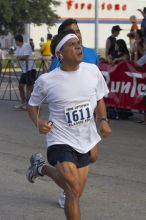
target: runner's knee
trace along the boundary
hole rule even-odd
[[[80,196],[82,192],[81,185],[79,182],[75,182],[72,184],[67,186],[66,191],[65,193],[69,196],[67,197],[71,197],[73,199],[78,199]]]

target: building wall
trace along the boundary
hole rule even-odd
[[[57,30],[59,25],[67,18],[71,17],[77,19],[80,28],[82,33],[83,40],[83,44],[88,47],[95,48],[95,39],[98,44],[98,48],[104,48],[105,46],[106,38],[110,35],[112,26],[115,25],[119,25],[123,29],[120,33],[119,38],[123,38],[129,45],[129,40],[127,36],[126,36],[130,29],[131,25],[129,18],[131,15],[135,15],[138,19],[139,24],[139,28],[142,17],[141,13],[137,11],[138,8],[143,9],[146,5],[146,1],[144,0],[97,0],[98,4],[98,8],[95,12],[95,0],[60,0],[61,5],[55,9],[60,18],[53,27],[48,27],[45,25],[37,26],[33,24],[27,26],[26,29],[25,39],[33,38],[35,45],[35,49],[39,49],[40,36],[46,39],[47,33],[50,32],[54,35],[57,34]],[[98,31],[95,34],[95,16],[96,12],[98,15],[98,20],[96,20],[97,27]]]
[[[0,36],[0,40],[1,48],[6,49],[10,48],[10,47],[13,43],[12,35],[10,34],[6,35],[8,36]]]
[[[105,46],[106,38],[110,35],[112,26],[115,25],[119,25],[123,29],[120,33],[119,38],[123,38],[129,45],[129,40],[127,36],[126,36],[130,29],[131,25],[129,18],[131,15],[135,15],[138,19],[139,24],[139,28],[142,17],[141,13],[137,11],[138,8],[142,9],[145,5],[145,0],[134,0],[136,1],[130,0],[98,0],[98,11],[96,11],[98,14],[97,26],[98,28],[98,33],[95,34],[95,1],[93,0],[85,0],[87,1],[79,0],[61,0],[61,6],[58,7],[56,11],[60,17],[60,21],[56,21],[56,25],[48,29],[53,35],[57,33],[57,29],[63,20],[70,17],[77,19],[80,28],[82,33],[84,45],[90,47],[95,48],[95,36],[97,37],[98,47],[103,49]],[[40,28],[31,24],[31,31],[30,33],[31,37],[35,39],[36,47],[39,47],[39,40],[41,36],[46,37],[47,31],[47,27],[43,24]]]

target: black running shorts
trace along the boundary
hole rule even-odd
[[[29,86],[34,85],[36,78],[36,71],[37,70],[33,69],[31,70],[26,73],[22,73],[21,78],[20,76],[19,84],[25,84]]]
[[[49,147],[48,146],[47,153],[47,159],[49,163],[53,166],[54,166],[58,163],[56,162],[61,162],[59,163],[66,161],[71,162],[75,164],[77,168],[82,168],[80,167],[88,166],[89,164],[89,153],[87,153],[83,154],[78,152],[74,150],[71,146],[63,144],[56,144],[58,145],[53,145]]]

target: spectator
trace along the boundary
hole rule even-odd
[[[144,41],[143,34],[141,29],[137,29],[139,30],[136,30],[135,37],[134,52],[134,62],[136,62],[136,60],[140,59],[140,58],[143,54],[144,50],[143,45],[144,45]]]
[[[4,54],[2,49],[1,48],[1,42],[0,44],[0,75],[1,77],[2,65],[2,61],[4,58]]]
[[[115,57],[112,58],[109,62],[113,65],[117,62],[123,61],[130,60],[130,56],[126,43],[123,39],[118,39],[116,42],[115,46],[116,54],[115,52]],[[118,108],[108,107],[107,110],[109,119],[110,117],[114,119],[114,118],[119,119],[117,118],[122,119],[127,119],[134,114],[132,112],[130,109]]]
[[[31,47],[33,52],[34,52],[35,46],[32,38],[30,38],[29,41]]]
[[[39,42],[40,47],[43,45],[45,40],[44,41],[44,37],[41,37],[40,40],[40,44]]]
[[[131,26],[130,32],[135,32],[138,28],[137,20],[136,16],[132,15],[132,17],[131,15],[129,19],[132,25]]]
[[[99,57],[98,52],[93,49],[89,48],[83,46],[82,40],[82,36],[78,25],[77,20],[70,18],[67,19],[60,25],[58,29],[58,33],[60,33],[66,30],[73,30],[78,37],[80,41],[81,46],[82,44],[83,54],[83,62],[92,63],[96,65],[98,65],[99,59]],[[49,71],[53,70],[57,67],[60,66],[60,62],[58,58],[57,57],[53,57],[53,59],[49,69]]]
[[[146,41],[144,41],[143,46],[143,51],[144,49],[143,55],[134,63],[138,66],[141,67],[145,65],[146,63]]]
[[[140,11],[143,16],[143,19],[141,23],[141,29],[145,40],[146,38],[146,7],[144,7],[143,10],[139,9],[137,10]]]
[[[146,39],[144,42],[144,52],[142,57],[135,62],[136,66],[141,67],[143,67],[146,63]],[[144,124],[145,126],[146,124],[146,111],[144,111],[144,119],[137,122]],[[144,98],[145,100],[146,96],[145,94]],[[146,94],[146,91],[145,92]]]
[[[52,34],[48,33],[50,34],[47,34],[47,41],[43,44],[42,45],[40,49],[42,56],[43,61],[44,61],[43,66],[43,70],[44,74],[46,72],[48,72],[49,64],[50,66],[51,54],[51,50],[50,46],[51,44]]]
[[[110,60],[111,64],[115,64],[116,62],[128,60],[130,59],[130,56],[129,51],[127,47],[126,43],[123,39],[119,39],[116,41],[115,48],[116,52],[115,57],[113,57],[111,61]]]
[[[116,38],[119,34],[122,29],[121,29],[119,25],[115,25],[117,26],[113,26],[111,31],[112,35],[111,36],[107,38],[106,42],[105,53],[105,57],[108,62],[110,62],[113,57],[115,57],[116,52],[115,50]]]
[[[134,60],[134,49],[135,37],[135,33],[138,28],[137,20],[136,16],[133,15],[132,17],[131,15],[129,19],[132,24],[130,29],[130,33],[127,34],[127,35],[129,38],[130,52],[130,56],[131,60]]]
[[[27,102],[33,89],[33,85],[35,81],[36,77],[36,69],[32,54],[32,50],[30,44],[26,43],[24,43],[22,35],[17,35],[15,38],[16,43],[17,47],[16,52],[16,58],[17,58],[19,63],[22,70],[22,73],[19,82],[19,89],[21,101],[21,104],[14,107],[17,109],[21,109],[25,110]],[[26,87],[26,93],[25,90],[25,85]]]

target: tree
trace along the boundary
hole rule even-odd
[[[54,25],[54,20],[59,18],[59,17],[56,13],[56,12],[55,8],[60,5],[60,2],[56,0],[0,0],[0,34],[3,35],[7,34],[10,32],[13,34],[24,33],[25,28],[25,24],[33,23],[37,25],[40,25],[44,23],[50,25],[50,26]]]

